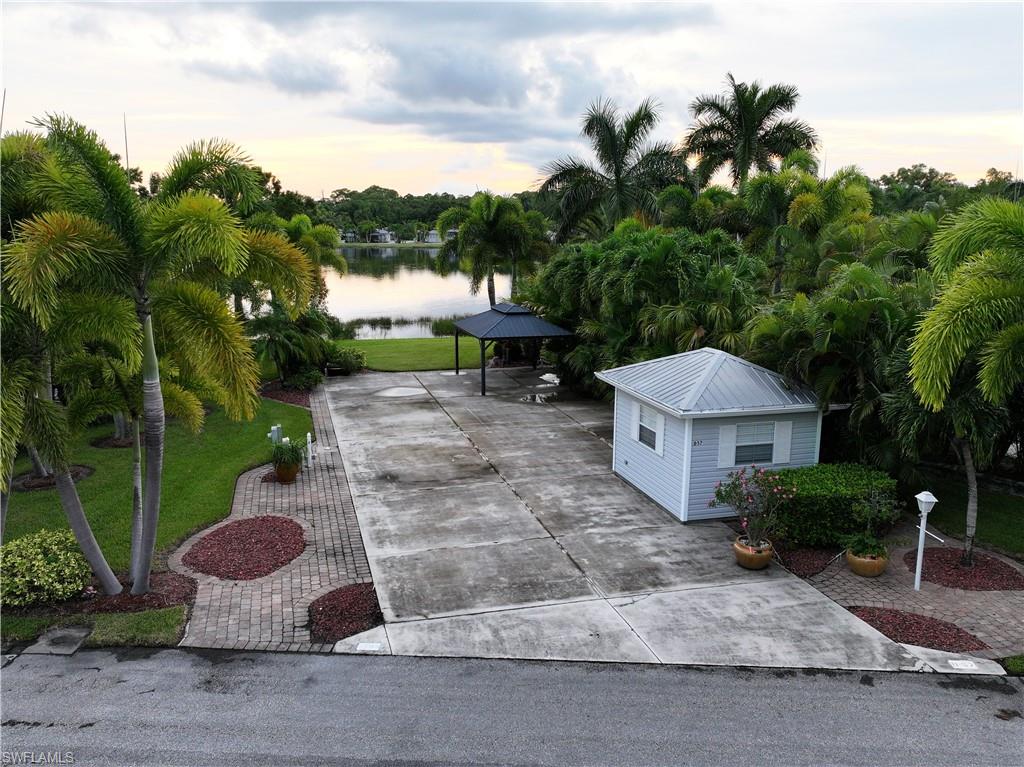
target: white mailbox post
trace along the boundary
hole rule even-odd
[[[916,565],[914,590],[920,590],[922,568],[923,564],[924,549],[927,521],[927,516],[937,502],[938,499],[929,491],[925,490],[917,494],[915,497],[917,501],[920,513],[919,536]]]

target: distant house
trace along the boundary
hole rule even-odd
[[[352,230],[348,230],[343,234],[343,238],[344,242],[349,243],[354,243],[359,241],[359,237],[358,233]]]
[[[456,238],[458,235],[458,228],[451,228],[446,231],[444,239],[446,241]]]
[[[717,482],[742,466],[778,468],[817,464],[823,414],[812,391],[789,383],[783,376],[717,349],[706,348],[599,372],[596,377],[615,388],[613,451],[613,470],[684,522],[733,515],[728,507],[708,508]]]
[[[371,232],[369,236],[369,243],[390,243],[394,242],[394,233],[387,229],[376,229]]]
[[[432,229],[425,233],[424,237],[423,242],[428,243],[441,243],[441,237],[436,229]]]

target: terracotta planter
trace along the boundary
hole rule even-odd
[[[274,467],[276,481],[283,484],[289,484],[294,482],[301,468],[301,464],[279,464]]]
[[[773,553],[771,545],[763,542],[762,546],[754,547],[747,544],[746,539],[737,538],[733,545],[733,550],[738,564],[746,569],[755,570],[765,569],[771,562]]]
[[[888,558],[884,556],[866,556],[854,555],[849,549],[846,553],[846,559],[850,568],[855,574],[865,577],[876,577],[882,574],[886,570],[888,562]]]

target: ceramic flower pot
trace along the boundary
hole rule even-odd
[[[279,464],[274,466],[276,481],[283,484],[289,484],[294,482],[301,468],[301,464]]]
[[[848,550],[846,551],[846,559],[850,568],[855,574],[865,577],[876,577],[882,574],[887,568],[888,560],[887,556],[873,556],[869,555],[865,556],[857,555]]]
[[[733,542],[733,550],[738,564],[746,569],[757,570],[766,568],[772,561],[773,548],[766,541],[759,546],[750,546],[745,538],[740,537]]]

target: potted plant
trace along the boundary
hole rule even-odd
[[[877,577],[886,570],[888,562],[888,550],[882,538],[881,532],[889,528],[900,518],[901,512],[898,502],[888,494],[875,492],[854,504],[851,510],[852,515],[862,528],[859,532],[846,536],[843,540],[846,549],[846,559],[850,568],[855,574],[865,577]]]
[[[274,468],[276,481],[281,483],[288,484],[293,482],[300,470],[304,456],[304,450],[299,444],[288,442],[281,442],[273,446],[272,461]]]
[[[757,570],[765,568],[770,564],[773,554],[772,546],[768,538],[780,505],[795,496],[796,486],[785,485],[779,475],[754,466],[730,473],[725,481],[716,484],[715,495],[709,506],[729,506],[736,512],[744,533],[733,542],[733,550],[738,564],[747,569]]]
[[[846,536],[843,542],[847,546],[846,559],[850,568],[855,574],[865,577],[876,577],[880,575],[886,570],[888,562],[888,551],[886,545],[877,537],[869,533],[862,532]]]

